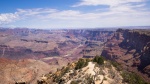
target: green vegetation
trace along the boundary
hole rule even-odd
[[[68,71],[69,73],[70,68],[68,67],[64,67],[61,69],[61,73],[59,75],[55,75],[54,78],[54,80],[53,81],[58,83],[59,82],[63,82],[61,79],[63,75],[65,75]]]
[[[121,74],[123,78],[123,82],[125,82],[131,84],[149,84],[145,82],[140,76],[135,73],[126,71],[127,70],[123,70],[122,66],[118,63],[114,61],[110,61],[110,62],[117,70],[122,72],[122,74]],[[110,73],[112,73],[111,71]],[[113,77],[113,74],[112,75]]]
[[[128,83],[131,84],[149,84],[145,82],[141,77],[136,74],[132,72],[133,73],[125,71],[121,74],[123,78],[123,81]]]
[[[81,59],[80,58],[76,65],[75,70],[80,69],[88,65],[89,60]]]
[[[122,66],[118,63],[114,61],[110,61],[110,62],[118,71],[122,71]]]
[[[91,75],[87,75],[86,78],[87,82],[86,80],[86,84],[94,84],[94,81],[92,76]]]
[[[78,84],[78,82],[76,81],[71,81],[71,83],[69,84]]]
[[[103,66],[108,68],[111,69],[107,72],[111,75],[109,77],[113,78],[115,77],[115,73],[111,70],[112,65],[119,71],[121,72],[121,76],[123,77],[123,81],[124,83],[133,84],[148,84],[150,83],[146,83],[141,77],[134,73],[132,73],[122,69],[121,65],[118,63],[113,61],[107,60],[108,61],[104,64],[105,59],[101,56],[96,56],[92,59],[88,59],[80,58],[76,64],[75,67],[74,73],[69,74],[72,78],[72,76],[76,76],[77,75],[77,71],[75,71],[79,69],[79,72],[83,71],[82,70],[81,68],[85,67],[89,64],[87,63],[91,61],[98,63],[96,64],[100,67],[99,65],[101,65],[102,68]],[[58,75],[54,76],[54,80],[53,81],[58,83],[60,84],[64,84],[65,80],[63,79],[62,78],[63,74],[64,76],[66,72],[67,73],[71,68],[67,67],[63,67],[61,70],[61,73]],[[89,84],[93,84],[94,80],[92,76],[90,75],[86,75],[85,78],[87,80],[72,80],[70,84],[79,84],[79,83],[84,81],[84,83]],[[98,74],[102,75],[106,75],[105,74],[101,69],[98,73]],[[78,75],[78,79],[79,78],[83,77],[81,76],[85,74],[81,73]],[[104,79],[104,80],[108,80],[105,76]]]
[[[61,73],[62,76],[70,70],[69,67],[66,67],[66,68],[62,70],[62,75]]]
[[[93,62],[95,62],[100,65],[103,65],[104,63],[104,58],[101,56],[95,56],[93,60]]]
[[[126,71],[127,70],[123,70],[121,65],[119,63],[112,61],[109,62],[119,71],[122,71],[122,74],[121,74],[123,78],[123,82],[125,82],[131,84],[149,84],[145,82],[140,76],[135,73]]]
[[[107,78],[105,76],[103,80],[107,80]]]
[[[92,61],[91,60],[87,58],[88,59],[84,59],[80,58],[76,65],[75,70],[80,69],[88,65],[88,62]],[[93,62],[95,62],[100,65],[104,64],[104,58],[101,56],[95,56],[93,60]]]

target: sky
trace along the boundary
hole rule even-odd
[[[23,28],[30,28],[47,29],[56,28],[54,29],[63,28],[91,28],[108,27],[112,27],[133,26],[150,26],[150,0],[0,0],[0,27],[7,27],[14,28],[18,27]]]

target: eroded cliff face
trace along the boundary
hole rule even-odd
[[[133,55],[134,57],[139,58],[140,62],[139,66],[138,64],[139,69],[143,69],[144,68],[150,64],[150,34],[149,36],[150,32],[150,31],[146,31],[146,30],[144,31],[140,30],[142,31],[138,30],[134,30],[132,31],[128,31],[127,33],[127,31],[123,33],[124,38],[125,38],[123,42],[121,43],[124,44],[119,46],[123,47],[124,46],[125,48],[125,44],[127,44],[126,47],[128,50],[132,50],[134,49],[136,50]]]
[[[110,30],[112,29],[108,30],[110,29],[107,30],[103,29],[93,29],[89,30],[68,30],[67,34],[75,37],[83,37],[88,40],[93,40],[97,41],[106,42],[108,38],[109,39],[110,39],[115,30],[116,29]]]
[[[47,57],[52,57],[56,56],[58,57],[71,55],[76,56],[74,55],[80,54],[79,56],[81,57],[82,55],[80,53],[82,51],[82,46],[84,47],[85,41],[95,40],[96,41],[106,42],[107,39],[111,37],[114,31],[111,31],[99,29],[80,30],[41,30],[20,28],[16,29],[2,29],[4,28],[0,29],[0,57],[8,58],[13,59],[22,59],[26,58],[39,59]],[[79,52],[77,54],[73,54],[76,52]],[[67,53],[71,51],[73,53],[69,53]],[[79,45],[83,45],[81,46]]]
[[[136,72],[140,75],[143,75],[144,78],[149,79],[148,76],[150,76],[149,71],[150,71],[149,67],[150,63],[150,30],[126,30],[118,29],[112,38],[108,40],[109,41],[105,43],[105,45],[104,49],[102,53],[102,56],[104,56],[109,59],[114,60],[122,64],[127,70]]]

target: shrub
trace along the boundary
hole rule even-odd
[[[87,83],[85,84],[94,84],[94,81],[92,76],[88,75],[89,76],[86,76]]]
[[[125,71],[121,74],[123,78],[123,82],[126,82],[130,84],[149,84],[147,83],[139,76],[137,74]]]
[[[61,76],[62,76],[66,74],[68,71],[69,73],[70,68],[68,67],[64,67],[61,71],[60,77]]]
[[[71,81],[71,83],[69,84],[78,84],[78,82],[76,81]]]
[[[93,60],[93,62],[96,62],[100,65],[104,64],[104,58],[101,56],[95,56]]]
[[[79,59],[79,60],[76,65],[75,69],[78,70],[76,69],[80,69],[88,65],[88,61],[83,59]]]
[[[107,80],[107,78],[105,76],[103,80]]]
[[[123,70],[122,69],[122,66],[118,63],[114,61],[110,61],[111,64],[119,71]]]
[[[54,77],[53,82],[57,82],[58,83],[63,82],[61,79],[63,75],[64,75],[71,69],[68,67],[64,67],[61,69],[61,73],[58,75],[54,75]]]

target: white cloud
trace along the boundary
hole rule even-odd
[[[115,12],[113,11],[118,12],[134,12],[138,10],[136,9],[144,9],[145,4],[143,4],[147,1],[145,0],[80,0],[82,1],[78,3],[72,6],[72,7],[87,6],[99,6],[104,5],[108,6],[108,8],[109,10]]]
[[[14,22],[18,20],[23,20],[27,18],[31,18],[30,17],[32,18],[33,16],[37,17],[38,15],[52,13],[58,11],[56,9],[44,8],[36,8],[34,9],[16,9],[18,10],[14,13],[6,13],[0,14],[0,25],[3,25],[8,24]]]
[[[121,4],[134,3],[132,2],[136,3],[134,2],[138,3],[136,2],[142,2],[145,0],[80,0],[82,1],[77,4],[73,5],[73,7],[83,6],[87,6],[91,5],[95,6],[100,5],[107,5],[111,7],[117,6]]]
[[[95,9],[97,11],[93,12],[87,12],[76,10],[60,10],[48,8],[44,8],[26,9],[16,9],[18,10],[14,13],[12,13],[0,14],[0,24],[4,24],[5,22],[5,26],[14,25],[12,26],[21,27],[40,28],[67,28],[80,27],[78,28],[85,27],[101,27],[120,26],[141,26],[150,25],[150,11],[147,11],[144,7],[145,5],[144,0],[83,0],[77,4],[74,5],[74,7],[83,6],[94,5],[107,5],[110,7],[108,8],[103,8],[108,10],[106,11],[101,12],[101,10]],[[133,5],[132,3],[138,3]]]
[[[10,23],[8,22],[12,22],[16,20],[17,18],[18,20],[18,15],[16,14],[10,13],[6,13],[4,14],[0,14],[0,25]]]
[[[21,14],[28,16],[34,15],[43,14],[52,13],[58,11],[56,9],[44,8],[37,8],[33,9],[17,9],[18,12],[16,13]]]

